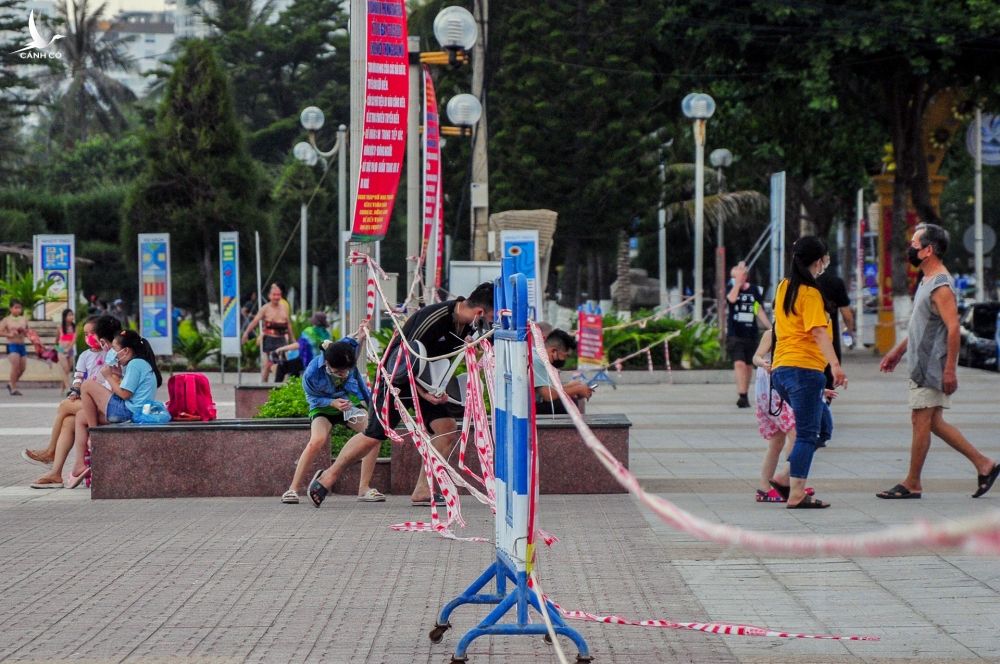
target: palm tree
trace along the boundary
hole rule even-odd
[[[116,134],[127,128],[126,105],[136,99],[135,94],[125,85],[111,76],[112,71],[130,72],[135,66],[124,45],[135,37],[117,37],[100,25],[107,3],[102,3],[92,10],[89,0],[75,0],[70,8],[65,0],[60,0],[56,10],[65,21],[66,38],[55,43],[62,54],[63,70],[52,75],[47,87],[50,98],[54,102],[50,135],[65,147],[69,147],[98,133]]]

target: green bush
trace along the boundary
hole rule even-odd
[[[301,379],[297,377],[289,377],[284,384],[271,391],[267,402],[260,407],[255,418],[295,418],[308,416],[309,408],[302,385]],[[354,432],[344,425],[338,424],[333,427],[331,433],[331,456],[336,457]],[[382,442],[379,457],[389,457],[391,453],[391,442],[387,440]]]
[[[669,340],[671,368],[711,368],[720,365],[723,358],[716,327],[684,319],[662,318],[648,321],[643,325],[633,325],[622,329],[604,330],[604,350],[609,364],[620,358],[653,344],[651,350],[654,368],[665,368],[666,364],[661,343],[668,335],[675,332],[680,333]],[[649,365],[645,353],[622,363],[624,368],[646,369]],[[602,316],[605,328],[621,324],[623,320],[612,314]],[[650,310],[636,312],[635,319],[642,319],[652,314]]]
[[[51,279],[35,282],[31,271],[26,271],[21,276],[13,278],[8,281],[0,280],[0,308],[7,310],[11,299],[17,299],[22,303],[26,315],[30,318],[34,309],[39,304],[56,300],[49,296],[49,290],[55,282]]]

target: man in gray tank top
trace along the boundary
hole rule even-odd
[[[891,489],[877,493],[877,497],[885,499],[921,498],[921,473],[930,445],[932,433],[963,455],[975,466],[978,476],[977,488],[972,497],[977,498],[988,492],[1000,474],[1000,464],[985,456],[968,441],[958,429],[944,420],[943,409],[950,407],[950,397],[958,388],[956,369],[959,346],[959,324],[956,299],[951,278],[942,260],[948,245],[948,232],[935,224],[920,224],[916,229],[908,249],[909,262],[920,269],[924,276],[916,291],[907,336],[883,358],[879,369],[884,372],[892,372],[908,349],[909,389],[909,404],[911,409],[912,437],[909,472],[904,480]]]

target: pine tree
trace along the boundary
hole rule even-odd
[[[263,248],[272,246],[267,214],[270,187],[258,165],[250,157],[234,112],[232,92],[212,47],[204,41],[192,40],[185,44],[166,87],[164,98],[158,111],[155,128],[145,141],[146,166],[126,201],[122,234],[123,246],[133,248],[139,232],[169,232],[171,236],[174,300],[199,311],[207,311],[207,304],[218,300],[215,264],[219,231],[240,231],[245,248],[252,247],[252,232],[261,231]],[[134,267],[135,251],[125,251]],[[241,252],[249,259],[253,251]]]
[[[4,57],[4,66],[0,68],[0,179],[9,182],[15,168],[16,161],[21,152],[18,130],[21,118],[28,113],[31,102],[30,96],[35,85],[25,74],[25,69],[11,53],[22,46],[26,38],[27,15],[24,10],[22,0],[0,0],[0,52]]]

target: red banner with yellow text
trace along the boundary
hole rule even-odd
[[[408,98],[408,51],[405,1],[401,0],[370,0],[365,3],[366,13],[363,23],[366,27],[365,93],[362,120],[361,155],[352,228],[352,241],[369,243],[385,237],[392,213],[403,163],[406,142]]]

